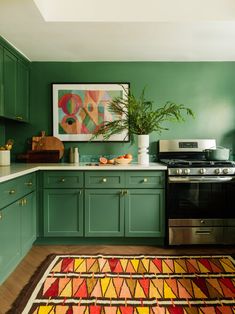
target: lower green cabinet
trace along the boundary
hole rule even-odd
[[[16,201],[10,205],[0,210],[0,284],[7,276],[16,266],[30,248],[32,244],[36,238],[36,216],[35,191],[29,194]]]
[[[67,171],[51,171],[43,173],[43,227],[44,229],[42,233],[44,237],[107,237],[136,237],[163,238],[165,230],[164,216],[165,204],[165,192],[164,185],[165,175],[163,171],[99,171],[77,171],[73,172]]]
[[[45,189],[43,198],[44,200],[44,236],[60,236],[64,237],[83,236],[83,191],[78,189]]]
[[[24,254],[29,250],[32,245],[32,244],[36,239],[36,193],[34,192],[21,199],[20,201],[21,205],[21,224],[22,254]]]
[[[15,267],[19,261],[21,253],[21,247],[20,230],[21,232],[20,223],[20,211],[19,202],[15,202],[7,207],[0,211],[0,270],[0,282],[2,282],[7,276]]]
[[[119,189],[87,189],[85,192],[85,236],[92,237],[119,237],[124,236],[124,200],[122,195]]]
[[[130,189],[126,190],[125,203],[125,236],[130,237],[160,237],[164,236],[164,189]]]

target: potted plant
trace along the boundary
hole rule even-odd
[[[131,92],[125,91],[125,97],[119,97],[115,98],[109,103],[108,108],[109,111],[117,117],[112,121],[104,121],[100,127],[96,130],[95,137],[101,134],[106,141],[110,136],[128,130],[132,143],[134,139],[134,135],[138,135],[138,160],[139,164],[146,165],[149,163],[148,149],[149,143],[149,134],[155,131],[159,133],[163,130],[167,130],[167,128],[162,126],[162,123],[166,121],[184,121],[184,114],[191,116],[193,116],[192,110],[181,104],[177,104],[173,102],[167,101],[165,105],[155,109],[153,106],[155,102],[145,99],[145,88],[139,97],[137,97]]]

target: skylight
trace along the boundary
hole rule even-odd
[[[208,21],[235,20],[235,2],[232,0],[33,0],[41,13],[45,21],[50,22],[164,22],[162,21],[173,22],[197,21],[199,20]]]

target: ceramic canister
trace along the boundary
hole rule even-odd
[[[10,150],[4,150],[0,151],[0,166],[6,166],[10,165]]]

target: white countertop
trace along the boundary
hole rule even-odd
[[[67,163],[40,163],[35,164],[19,163],[13,163],[9,166],[0,166],[0,182],[3,182],[24,175],[40,170],[165,170],[168,168],[164,164],[158,163],[150,163],[149,166],[143,166],[136,163],[132,163],[128,165],[106,165],[102,166],[92,165],[87,165],[87,163],[82,163],[78,165]]]

